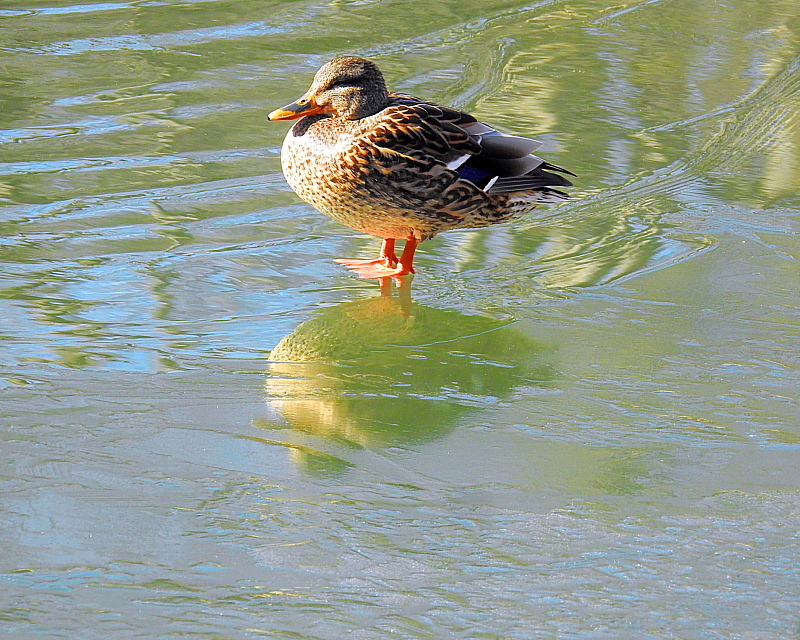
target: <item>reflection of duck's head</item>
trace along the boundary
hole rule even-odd
[[[280,341],[272,352],[266,390],[272,404],[293,428],[320,436],[334,437],[367,446],[420,442],[443,435],[464,415],[482,407],[491,407],[520,385],[541,384],[553,376],[549,366],[535,363],[543,350],[510,323],[412,304],[409,298],[392,297],[382,296],[332,306],[304,323]]]

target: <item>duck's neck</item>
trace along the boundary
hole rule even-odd
[[[340,104],[335,105],[335,115],[346,120],[358,120],[373,115],[387,107],[389,102],[388,93],[384,83],[374,84],[367,89],[363,88],[350,92],[344,96]]]

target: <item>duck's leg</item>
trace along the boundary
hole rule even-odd
[[[393,277],[399,277],[401,276],[415,273],[413,266],[413,262],[415,254],[419,241],[415,236],[409,236],[406,241],[403,252],[398,262],[397,273],[393,273]]]
[[[396,265],[394,268],[388,267],[377,261],[365,261],[367,264],[357,265],[346,265],[355,270],[360,277],[365,278],[380,278],[393,277],[398,278],[410,274],[415,273],[413,266],[413,261],[416,249],[420,241],[412,235],[407,240],[402,254],[398,261],[395,257]]]
[[[383,240],[379,256],[377,259],[369,260],[337,259],[334,261],[354,270],[360,270],[361,268],[376,265],[381,265],[388,268],[395,268],[398,262],[398,259],[395,253],[395,238],[387,238]]]

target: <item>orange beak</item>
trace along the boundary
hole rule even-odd
[[[323,108],[319,106],[311,99],[303,97],[295,102],[275,110],[268,114],[268,119],[272,121],[281,120],[290,120],[299,118],[308,115],[323,113]]]

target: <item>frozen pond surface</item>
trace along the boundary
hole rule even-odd
[[[85,2],[7,0],[0,10],[2,61],[0,68],[0,380],[2,384],[0,627],[16,639],[82,639],[577,639],[783,640],[800,638],[800,196],[800,7],[795,0],[650,0],[646,2],[422,0]],[[546,158],[579,173],[572,201],[492,229],[447,233],[421,246],[413,288],[380,292],[377,283],[355,279],[331,260],[372,254],[379,242],[339,226],[296,199],[281,176],[278,151],[287,125],[267,122],[266,113],[301,95],[319,64],[342,52],[375,58],[393,88],[461,107],[507,131],[540,138]]]

